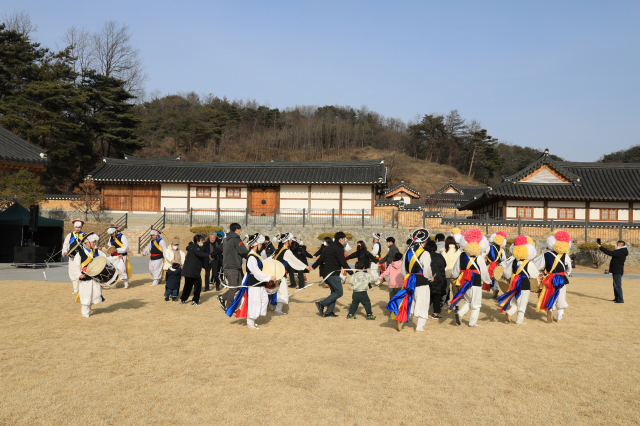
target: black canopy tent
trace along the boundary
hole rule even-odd
[[[63,221],[38,216],[38,230],[32,237],[29,227],[30,211],[19,204],[15,203],[4,211],[0,213],[0,227],[4,242],[0,247],[0,263],[11,263],[14,259],[14,247],[21,246],[28,239],[32,239],[35,244],[41,247],[47,247],[47,253],[59,252],[62,248],[64,223]],[[58,261],[62,260],[60,252],[54,259]]]

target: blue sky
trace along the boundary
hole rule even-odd
[[[299,105],[348,105],[358,108],[365,105],[371,110],[408,121],[426,113],[444,113],[457,108],[464,118],[479,120],[492,136],[506,142],[545,149],[572,161],[595,161],[603,154],[640,144],[638,125],[640,114],[640,1],[433,1],[185,1],[112,1],[107,2],[3,0],[0,13],[27,10],[39,28],[34,39],[51,48],[70,25],[97,31],[109,19],[130,25],[135,46],[139,48],[149,77],[146,89],[164,94],[193,91],[236,99],[253,99],[277,108]]]

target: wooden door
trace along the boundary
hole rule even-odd
[[[102,210],[111,210],[130,211],[131,207],[130,203],[131,199],[131,185],[127,184],[103,184]]]
[[[160,212],[160,184],[134,184],[132,187],[132,206],[131,211],[145,211]]]
[[[276,207],[277,195],[277,189],[273,188],[251,188],[250,205],[252,216],[273,216]]]

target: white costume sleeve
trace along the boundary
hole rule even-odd
[[[150,253],[151,248],[153,243],[153,240],[151,240],[148,244],[146,248],[145,249],[142,254],[145,256],[149,255]]]
[[[78,277],[83,274],[82,270],[81,269],[81,265],[82,259],[81,261],[81,256],[77,255],[74,258],[73,262],[77,272],[76,272]]]
[[[406,276],[407,272],[405,266],[405,262],[406,252],[403,254],[401,268],[401,272],[403,277]],[[389,268],[386,269],[389,270]]]
[[[483,258],[479,262],[477,257],[476,262],[478,264],[478,268],[480,268],[480,272],[481,278],[483,283],[488,284],[492,283],[492,280],[490,274],[489,276],[488,268]]]
[[[527,271],[529,275],[530,279],[536,279],[538,278],[540,274],[539,270],[532,261],[527,264]]]
[[[64,253],[69,253],[70,247],[70,240],[72,233],[69,233],[65,238],[62,249],[63,254]]]
[[[270,276],[265,273],[260,269],[258,265],[257,260],[254,256],[248,256],[249,258],[246,265],[248,270],[258,281],[263,282],[267,282],[270,280]]]
[[[506,253],[506,247],[503,247],[502,250],[500,258],[500,259],[503,263],[506,259],[507,258]]]
[[[374,256],[378,256],[379,254],[379,243],[374,243],[371,253]]]
[[[166,260],[168,252],[166,243],[164,239],[162,239],[159,244],[162,249],[163,253],[163,256]]]
[[[297,258],[295,256],[291,251],[292,250],[286,250],[284,256],[283,256],[285,261],[294,269],[298,271],[301,271],[306,270],[307,266]]]
[[[516,259],[512,256],[511,256],[504,262],[502,266],[504,266],[503,278],[508,279],[510,279],[512,274],[512,265],[515,260]]]
[[[530,264],[533,264],[539,270],[544,270],[545,266],[545,259],[544,252],[543,254],[539,256],[530,262]]]
[[[119,253],[127,253],[129,249],[129,243],[127,237],[123,234],[121,238],[121,243],[122,241],[123,246],[116,249],[118,250],[115,250]]]
[[[423,270],[423,276],[429,281],[433,279],[432,271],[431,268],[430,264],[431,262],[431,258],[429,252],[424,251],[421,255],[419,259],[421,266],[422,264]]]
[[[461,272],[460,261],[460,256],[458,256],[454,264],[451,275],[451,278],[455,279],[459,276]]]
[[[571,259],[568,254],[565,254],[565,271],[566,275],[571,275],[572,271],[572,263]]]

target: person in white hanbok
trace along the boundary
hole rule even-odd
[[[276,235],[276,239],[281,243],[275,254],[275,259],[283,263],[288,274],[290,269],[299,270],[297,271],[307,270],[311,271],[313,269],[299,260],[289,249],[289,247],[294,238],[293,234],[289,233],[285,233]],[[282,310],[284,304],[288,304],[289,295],[286,274],[281,280],[277,295],[277,304],[275,310],[276,313],[285,314]]]
[[[78,289],[79,283],[77,269],[75,266],[74,259],[79,249],[80,249],[81,241],[85,234],[82,230],[84,222],[79,219],[73,220],[74,231],[68,234],[65,238],[62,249],[62,257],[68,256],[68,265],[69,277],[73,286],[73,290],[72,294],[78,293]]]
[[[249,239],[247,244],[251,249],[247,258],[245,280],[248,286],[247,293],[247,301],[248,305],[247,314],[247,326],[251,329],[259,329],[255,324],[255,320],[262,316],[266,316],[268,304],[268,295],[265,286],[270,281],[275,281],[275,277],[268,275],[262,271],[262,258],[257,255],[261,250],[265,238],[259,234],[254,234]]]
[[[378,233],[373,233],[372,235],[373,239],[373,243],[371,253],[379,261],[381,257],[381,245],[380,241],[381,235]],[[370,275],[376,279],[376,284],[374,285],[379,285],[377,281],[379,277],[379,266],[377,262],[372,262],[370,266],[369,271]]]
[[[100,256],[106,257],[108,261],[112,263],[119,258],[116,256],[108,256],[97,248],[99,239],[99,236],[93,233],[88,233],[83,240],[83,246],[74,259],[74,268],[76,269],[79,280],[79,287],[78,298],[81,305],[81,313],[83,317],[88,318],[92,310],[90,306],[103,302],[102,292],[102,288],[98,279],[86,275],[86,270],[88,265],[93,258]]]
[[[129,243],[127,237],[119,231],[116,225],[112,224],[107,230],[109,237],[108,244],[116,249],[118,260],[115,264],[120,273],[120,279],[122,279],[125,288],[129,288],[129,279],[128,270],[131,266],[128,259]],[[110,287],[116,289],[116,282]]]
[[[160,237],[161,231],[154,229],[150,231],[151,239],[149,243],[143,252],[143,256],[150,255],[149,267],[149,271],[153,279],[151,286],[155,286],[158,285],[162,277],[163,266],[167,250],[166,242]]]

